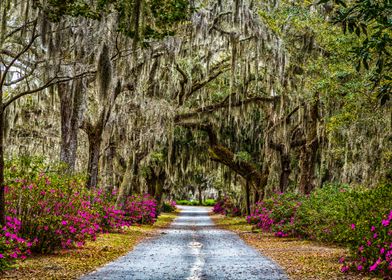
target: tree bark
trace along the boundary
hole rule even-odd
[[[246,180],[245,193],[246,210],[246,214],[249,215],[250,215],[250,189],[249,182],[250,181]]]
[[[98,185],[98,175],[99,165],[100,149],[102,140],[101,135],[101,133],[90,133],[89,135],[88,133],[89,151],[88,167],[87,174],[87,181],[86,185],[88,188],[95,187]]]
[[[280,192],[283,193],[286,191],[289,183],[289,177],[291,173],[290,162],[290,156],[286,153],[283,152],[280,156],[281,167],[280,182]]]
[[[82,99],[82,79],[79,79],[73,82],[73,87],[74,88],[70,89],[68,83],[58,84],[58,93],[60,98],[61,114],[61,135],[60,160],[67,164],[67,172],[73,173],[75,169],[78,141],[78,131],[81,117]]]
[[[146,179],[147,187],[147,191],[150,196],[155,197],[156,190],[156,186],[157,176],[156,176],[154,171],[151,167],[149,168],[151,173],[149,177],[148,175]]]
[[[199,200],[199,204],[200,206],[203,205],[202,193],[202,189],[201,185],[198,186]]]
[[[316,98],[313,104],[312,104],[305,120],[306,134],[306,143],[301,147],[300,154],[300,176],[299,187],[303,194],[309,194],[315,187],[314,181],[315,173],[315,169],[317,161],[317,153],[319,146],[319,142],[317,132],[318,111],[319,105],[319,98],[317,93]]]
[[[160,170],[158,175],[155,177],[157,178],[155,186],[155,193],[154,198],[156,199],[158,207],[159,210],[162,202],[164,184],[166,179],[166,174],[164,170]]]
[[[269,141],[269,146],[273,149],[278,152],[280,160],[280,168],[281,166],[280,174],[279,187],[279,191],[282,193],[286,191],[289,181],[289,177],[291,173],[290,162],[290,156],[289,151],[286,151],[284,144],[278,144],[274,143],[271,139],[271,141]]]
[[[3,226],[5,225],[5,191],[4,172],[4,112],[2,100],[2,92],[0,92],[0,225]]]
[[[116,202],[117,207],[118,206],[125,200],[126,196],[130,195],[134,192],[138,192],[138,190],[136,190],[137,178],[137,177],[139,173],[139,165],[140,163],[147,154],[147,152],[142,151],[144,152],[139,152],[134,155],[135,158],[131,157],[129,157],[127,164],[126,169],[124,173],[123,179],[120,186],[119,191]]]

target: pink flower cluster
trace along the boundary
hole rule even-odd
[[[225,198],[221,199],[214,205],[213,210],[214,213],[220,214],[228,216],[239,216],[241,215],[241,211],[239,207],[228,197],[223,197]]]
[[[19,236],[19,232],[21,228],[21,221],[15,217],[6,216],[6,224],[0,230],[0,271],[5,267],[10,259],[26,259],[31,253],[30,249],[33,243]]]
[[[124,206],[125,215],[125,219],[132,224],[152,224],[156,221],[157,215],[157,202],[148,194],[137,196],[130,196],[127,200]]]
[[[254,209],[250,215],[246,217],[247,222],[254,225],[258,228],[265,232],[269,232],[271,230],[271,226],[274,224],[274,220],[271,218],[272,210],[266,208],[263,201],[256,203],[256,205]]]
[[[353,260],[347,261],[342,261],[343,265],[341,269],[342,272],[346,272],[350,270],[365,271],[381,275],[387,279],[392,273],[392,209],[389,212],[381,217],[373,217],[373,219],[368,226],[358,225],[352,224],[351,227],[359,237],[360,242],[353,244],[352,248],[353,254]]]
[[[271,198],[263,201],[257,202],[250,215],[246,217],[247,223],[255,225],[255,227],[260,229],[264,232],[272,232],[275,236],[280,237],[286,237],[294,235],[294,231],[295,215],[298,208],[301,204],[297,196],[290,195],[286,195],[281,193],[277,193]]]
[[[50,177],[43,173],[30,180],[15,180],[10,182],[6,188],[6,195],[7,224],[0,231],[0,271],[6,268],[16,258],[24,259],[32,252],[44,253],[83,246],[87,240],[95,240],[99,233],[120,230],[124,227],[136,224],[151,224],[155,222],[157,217],[157,202],[150,195],[137,195],[127,198],[126,203],[118,210],[115,205],[116,196],[98,189],[87,190],[84,186],[83,181],[75,179],[67,180],[54,175]]]

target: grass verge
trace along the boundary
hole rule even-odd
[[[338,262],[339,258],[347,254],[347,250],[341,247],[326,245],[311,241],[292,238],[279,238],[269,234],[262,233],[258,230],[252,230],[252,226],[246,223],[246,219],[239,217],[227,217],[215,214],[211,216],[214,222],[221,228],[236,232],[244,241],[280,265],[291,279],[296,280],[310,279],[319,280],[344,279],[378,279],[376,278],[369,278],[359,275],[344,274],[339,271],[341,266]]]
[[[37,255],[16,264],[16,269],[11,270],[0,276],[0,279],[16,279],[20,280],[47,279],[76,279],[85,274],[90,272],[103,265],[127,253],[142,240],[159,234],[160,230],[166,228],[174,219],[178,213],[163,213],[158,218],[157,222],[153,225],[148,225],[134,226],[129,228],[123,233],[112,233],[99,235],[96,241],[88,241],[84,247],[80,249],[61,251],[55,254],[47,255]]]

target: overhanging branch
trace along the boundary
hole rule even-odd
[[[12,97],[7,101],[3,103],[2,109],[4,110],[5,109],[11,104],[18,99],[24,96],[38,92],[39,92],[47,88],[56,84],[67,82],[76,79],[91,75],[95,75],[96,71],[89,71],[70,77],[59,77],[55,76],[55,77],[49,79],[46,83],[41,86],[37,88],[25,91],[18,94]]]
[[[253,97],[242,100],[232,103],[228,102],[228,100],[224,100],[224,101],[219,103],[210,105],[196,109],[191,112],[177,115],[175,118],[176,122],[187,119],[192,118],[201,114],[207,113],[211,113],[219,109],[240,107],[251,103],[257,103],[274,102],[278,101],[280,97],[279,96],[271,97],[266,97],[256,96],[258,97]]]

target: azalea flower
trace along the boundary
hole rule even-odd
[[[342,272],[344,273],[348,271],[349,269],[349,267],[347,266],[342,266],[341,271]]]
[[[382,220],[382,224],[385,228],[386,227],[390,224],[390,221],[388,220]]]

